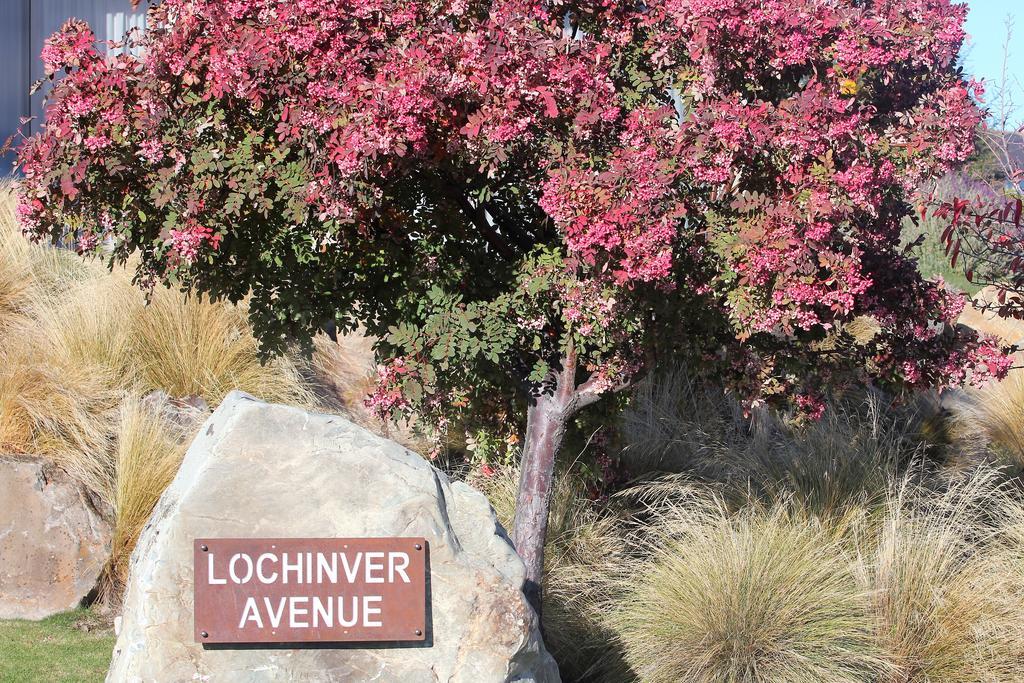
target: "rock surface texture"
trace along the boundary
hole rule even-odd
[[[95,590],[102,571],[110,556],[111,529],[90,503],[83,489],[57,468],[40,459],[0,457],[0,619],[40,619],[78,606]]]
[[[993,286],[988,286],[977,293],[972,300],[968,301],[958,320],[959,324],[964,324],[982,334],[993,335],[999,338],[1003,343],[1020,345],[1024,344],[1024,321],[1011,318],[1001,318],[993,308],[998,308],[998,289]]]
[[[460,681],[465,683],[558,681],[557,667],[541,642],[536,617],[523,596],[524,569],[484,496],[461,483],[453,483],[421,457],[342,419],[264,403],[235,391],[206,422],[188,452],[179,473],[161,499],[141,537],[133,557],[122,623],[107,681],[346,681],[415,682]],[[223,537],[377,537],[422,536],[429,542],[431,611],[428,647],[309,649],[208,649],[193,641],[193,539]]]

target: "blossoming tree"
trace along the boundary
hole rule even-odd
[[[583,408],[629,385],[658,359],[683,360],[755,401],[771,401],[818,414],[825,385],[866,380],[902,387],[941,385],[1005,371],[1006,359],[993,344],[952,326],[964,302],[937,283],[925,281],[899,244],[911,189],[967,159],[980,113],[956,66],[965,8],[945,0],[356,0],[164,0],[152,11],[142,50],[107,58],[86,25],[72,21],[45,44],[46,73],[57,74],[42,130],[21,145],[20,220],[35,236],[59,239],[72,229],[83,252],[107,242],[114,262],[136,253],[137,279],[143,286],[166,283],[249,304],[253,325],[268,354],[309,339],[328,320],[349,331],[360,324],[379,338],[380,383],[370,402],[382,412],[408,411],[441,427],[454,417],[525,406],[525,436],[513,539],[526,563],[531,590],[539,592],[553,464],[568,423]]]

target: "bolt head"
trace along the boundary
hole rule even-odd
[[[200,547],[200,549],[204,552],[208,551],[208,547],[206,544],[202,544]]]
[[[416,636],[422,636],[423,633],[422,630],[418,629],[417,628],[414,632]]]
[[[421,550],[422,550],[422,545],[418,543],[414,545],[414,549],[418,551]]]
[[[206,631],[201,631],[200,635],[201,635],[202,638],[208,638],[209,636],[208,632]]]

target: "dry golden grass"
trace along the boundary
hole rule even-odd
[[[98,268],[82,261],[72,254],[54,249],[44,249],[31,244],[22,234],[14,216],[12,191],[9,183],[0,179],[0,335],[6,326],[23,315],[27,307],[39,296],[59,291],[69,283],[83,279],[89,275],[98,273]]]
[[[12,344],[25,344],[31,346],[40,364],[64,369],[85,368],[108,386],[128,389],[138,382],[138,365],[133,356],[138,345],[134,335],[131,312],[138,302],[129,286],[112,277],[97,277],[76,285],[60,294],[41,297],[30,306],[30,319],[12,331]]]
[[[0,353],[0,449],[12,453],[32,453],[50,456],[62,462],[80,452],[103,450],[109,447],[114,412],[124,393],[110,385],[104,377],[87,367],[50,363],[45,351],[27,344],[5,344]]]
[[[26,263],[18,258],[17,252],[9,247],[13,240],[7,238],[6,234],[0,232],[0,328],[7,325],[11,318],[19,314],[30,299],[31,295],[30,285],[31,279],[31,273]]]
[[[659,394],[650,388],[633,416],[632,432],[644,449],[633,460],[661,465],[683,462],[680,473],[633,485],[610,501],[613,513],[582,497],[570,477],[560,476],[554,493],[546,558],[544,635],[567,681],[665,681],[779,683],[861,681],[865,683],[1004,682],[1024,680],[1024,505],[997,484],[1002,474],[977,465],[957,479],[932,460],[921,433],[936,406],[894,409],[871,395],[865,402],[834,406],[823,421],[797,431],[768,418],[754,424],[740,422],[728,402],[677,384]],[[514,471],[482,481],[502,520],[511,521],[516,483]]]
[[[998,554],[992,558],[1000,564],[999,568],[1007,578],[1005,598],[1019,609],[1024,610],[1024,503],[1019,496],[1007,496],[1003,502],[998,515],[999,525],[999,533],[997,539]],[[1024,629],[1024,615],[1020,615],[1018,628]],[[1020,655],[1024,658],[1024,649],[1020,649]],[[1024,662],[1021,662],[1022,670],[1024,670]]]
[[[1019,471],[1024,471],[1024,370],[1014,370],[1003,380],[971,392],[959,412],[958,419],[959,427],[967,439],[980,437],[990,446],[997,459]]]
[[[109,482],[108,501],[114,513],[114,532],[108,578],[111,583],[112,597],[120,595],[126,583],[129,561],[137,540],[160,496],[175,476],[185,452],[185,446],[162,419],[135,398],[122,403],[119,418],[116,447],[113,459],[113,476]]]
[[[5,309],[4,301],[14,301],[18,307],[29,302],[32,298],[43,294],[59,292],[70,284],[102,274],[103,270],[101,264],[82,260],[73,253],[65,250],[42,248],[29,242],[23,235],[15,217],[13,187],[10,179],[0,179],[0,316]]]
[[[20,316],[6,327],[2,335],[4,366],[0,373],[0,405],[12,407],[0,416],[0,448],[12,451],[67,455],[102,442],[97,435],[113,433],[113,409],[127,393],[143,393],[161,389],[173,396],[199,395],[214,406],[232,389],[240,389],[269,401],[315,406],[318,401],[301,375],[299,363],[287,357],[261,364],[257,344],[246,321],[244,309],[226,304],[213,303],[167,290],[157,291],[149,305],[123,276],[108,274],[66,284],[60,292],[37,295]]]
[[[872,596],[871,609],[878,641],[893,672],[882,680],[897,682],[954,681],[966,683],[1020,680],[1024,642],[1024,604],[1013,598],[1015,578],[1007,572],[997,546],[992,544],[994,530],[985,524],[985,509],[1002,499],[1000,492],[991,487],[992,475],[984,472],[954,485],[944,494],[914,501],[914,492],[905,485],[895,487],[882,528],[862,545],[862,577]]]
[[[214,303],[168,290],[156,291],[147,307],[140,302],[124,311],[129,314],[132,336],[131,358],[136,367],[142,387],[148,390],[162,389],[173,396],[199,395],[215,406],[233,389],[239,389],[271,402],[288,403],[311,407],[316,406],[316,400],[301,375],[298,361],[288,357],[274,359],[264,364],[259,360],[257,343],[252,334],[244,308],[222,303]]]
[[[651,509],[639,534],[642,551],[624,576],[621,598],[608,613],[608,623],[622,641],[629,662],[640,681],[655,683],[690,681],[697,683],[784,683],[864,681],[888,669],[872,637],[872,624],[867,613],[868,595],[857,581],[841,540],[827,530],[790,515],[788,506],[778,505],[771,509],[755,507],[734,514],[707,493],[684,492]]]

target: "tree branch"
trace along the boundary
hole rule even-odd
[[[482,207],[473,205],[458,187],[442,180],[440,184],[442,191],[447,198],[453,201],[460,210],[472,223],[484,237],[489,244],[501,255],[510,260],[515,258],[516,252],[508,242],[492,227],[487,218]]]
[[[516,221],[494,202],[490,202],[484,205],[484,208],[492,218],[494,222],[504,233],[508,235],[523,252],[527,253],[533,249],[535,243],[535,239],[523,230]]]
[[[602,391],[597,388],[596,377],[592,376],[577,388],[577,409],[581,409],[598,401],[605,393],[617,393],[630,387],[634,383],[630,380],[624,380],[620,382],[607,391]]]

